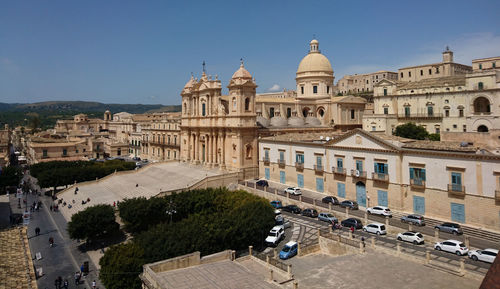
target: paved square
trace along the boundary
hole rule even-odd
[[[367,254],[355,254],[335,257],[323,254],[314,254],[303,257],[295,257],[286,262],[292,264],[293,273],[298,282],[300,288],[327,288],[356,289],[360,288],[367,289],[392,288],[397,289],[424,288],[428,289],[459,288],[479,288],[480,281],[457,276],[427,267],[423,265],[381,253],[369,253]]]

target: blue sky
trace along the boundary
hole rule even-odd
[[[90,1],[0,1],[0,102],[32,102],[52,100],[82,100],[109,103],[179,104],[181,90],[192,72],[199,77],[204,60],[207,65],[207,73],[220,76],[224,88],[233,72],[239,67],[239,59],[243,57],[247,68],[257,80],[258,92],[267,92],[271,89],[295,89],[295,72],[300,61],[307,52],[309,43],[314,33],[320,43],[320,49],[331,61],[337,81],[345,74],[364,73],[380,70],[396,70],[400,67],[440,61],[442,52],[447,44],[455,53],[455,61],[469,65],[473,58],[500,56],[500,1],[314,1]]]

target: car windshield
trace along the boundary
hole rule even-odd
[[[286,246],[281,250],[284,252],[289,252],[291,248],[287,246]]]
[[[389,211],[391,210],[387,208],[386,210],[385,208],[385,211]]]
[[[459,246],[462,247],[466,247],[464,243],[460,243]]]
[[[423,235],[419,233],[415,235],[418,236],[416,237],[423,238]]]
[[[278,236],[277,235],[275,232],[271,232],[270,231],[269,236],[274,237]]]
[[[330,218],[335,217],[331,214],[325,214],[326,217]]]
[[[385,230],[385,226],[383,225],[381,226],[380,227],[381,230]]]

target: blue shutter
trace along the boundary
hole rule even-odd
[[[426,178],[425,169],[421,169],[420,172],[421,170],[421,179],[424,181],[426,181]]]
[[[324,190],[324,187],[323,178],[316,178],[316,191],[321,192],[325,191]]]
[[[270,178],[270,168],[265,168],[265,177],[268,181]]]
[[[388,206],[388,196],[387,191],[379,190],[377,191],[378,195],[378,205],[381,206]]]
[[[413,209],[414,213],[420,214],[423,215],[425,214],[425,198],[423,197],[417,196],[413,196]]]
[[[303,176],[302,174],[298,174],[297,177],[297,181],[298,187],[303,188],[304,186],[304,181]]]
[[[337,183],[337,192],[339,197],[345,198],[345,184],[343,183]]]
[[[414,179],[414,174],[415,176],[414,172],[414,168],[410,168],[409,170],[410,174],[410,179]]]
[[[384,174],[388,174],[388,164],[384,164]]]
[[[339,168],[343,168],[343,162],[342,158],[337,158],[337,167]]]
[[[378,163],[374,163],[374,171],[375,173],[379,173],[378,167]]]
[[[460,185],[462,184],[461,177],[461,173],[456,173],[452,172],[452,184]]]
[[[465,222],[465,209],[463,204],[453,203],[451,203],[451,219],[458,222],[463,223]]]
[[[285,184],[286,182],[285,171],[280,171],[280,183]]]

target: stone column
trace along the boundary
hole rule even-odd
[[[205,164],[206,166],[210,166],[211,164],[211,138],[210,134],[208,134],[206,135],[205,148]]]
[[[226,135],[227,134],[223,133],[222,138],[221,144],[222,144],[221,161],[222,161],[221,165],[221,169],[226,169],[226,160],[225,156],[226,150],[225,144],[226,146],[226,140],[225,142]]]
[[[216,139],[216,135],[215,131],[212,135],[212,162],[214,167],[217,162],[217,150]]]

